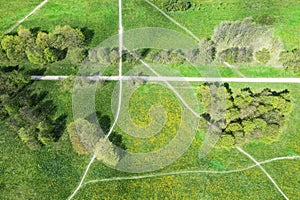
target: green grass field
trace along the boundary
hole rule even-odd
[[[3,151],[1,163],[1,199],[65,199],[77,185],[91,156],[79,156],[73,151],[67,135],[63,135],[59,142],[52,147],[46,147],[38,152],[32,152],[20,142],[17,135],[9,130],[2,123],[1,136],[1,144]],[[258,199],[263,198],[280,199],[280,195],[264,174],[257,167],[242,172],[227,174],[196,173],[180,175],[172,175],[164,177],[148,178],[136,180],[127,180],[93,183],[86,185],[80,190],[75,199],[116,199],[125,197],[129,199],[142,198],[176,198],[229,199]],[[282,156],[291,156],[300,154],[298,131],[300,127],[299,123],[294,123],[300,119],[299,110],[300,106],[299,86],[291,84],[282,85],[278,84],[270,84],[262,86],[257,84],[230,84],[233,89],[248,87],[258,90],[267,87],[279,90],[287,88],[293,93],[293,111],[286,123],[283,132],[279,141],[270,145],[266,145],[261,142],[254,142],[242,147],[255,158],[260,161]],[[188,170],[215,170],[220,171],[244,168],[253,165],[252,161],[234,149],[228,151],[214,148],[203,160],[198,160],[198,153],[205,134],[199,130],[191,146],[185,154],[171,165],[161,170],[149,174]],[[297,199],[299,181],[299,160],[283,160],[269,163],[263,165],[285,192],[290,199]],[[97,161],[93,165],[87,177],[86,181],[104,178],[117,177],[129,177],[133,175],[116,171],[109,168]],[[71,113],[70,94],[64,94],[57,89],[52,91],[51,95],[58,97],[57,104],[62,112]],[[108,98],[102,98],[100,109],[104,109],[109,115],[110,101],[110,95],[114,86],[112,82],[107,84],[103,90]],[[57,83],[44,81],[46,82],[36,82],[36,87],[50,87],[55,88]],[[160,145],[162,140],[153,140]],[[153,96],[149,93],[149,102]],[[140,146],[140,151],[146,150]]]
[[[0,199],[66,199],[77,186],[92,155],[79,156],[73,150],[67,132],[52,146],[44,147],[39,151],[31,151],[21,142],[16,133],[9,129],[4,122],[0,122],[0,142],[1,146],[0,173]],[[74,199],[231,199],[282,199],[281,195],[267,177],[257,166],[241,172],[224,174],[202,173],[188,173],[180,175],[161,176],[134,180],[122,180],[92,183],[83,186]],[[293,0],[247,1],[249,7],[245,7],[245,0],[230,0],[220,5],[221,1],[195,0],[200,6],[198,11],[177,12],[169,14],[201,38],[212,36],[214,27],[224,20],[238,20],[251,16],[255,19],[266,14],[274,16],[277,20],[273,25],[276,35],[281,37],[287,49],[299,47],[300,41],[299,34],[300,12],[300,4]],[[92,30],[94,35],[89,46],[95,46],[109,37],[118,33],[118,6],[117,1],[104,0],[100,1],[68,0],[64,1],[52,0],[22,24],[26,27],[44,30],[51,30],[57,25],[67,25]],[[259,91],[267,87],[278,90],[288,89],[292,93],[293,103],[293,110],[286,122],[279,141],[268,145],[257,140],[242,147],[259,161],[270,159],[277,157],[300,155],[300,142],[299,138],[300,122],[300,89],[298,84],[279,84],[235,83],[230,85],[234,91],[246,87]],[[222,171],[245,168],[254,164],[251,160],[235,149],[228,150],[214,149],[204,158],[200,160],[198,154],[206,134],[203,130],[199,129],[192,144],[183,156],[170,165],[163,169],[149,174],[194,170],[203,170]],[[146,124],[149,120],[147,112],[152,103],[161,103],[167,107],[168,116],[174,118],[166,124],[172,128],[179,120],[178,101],[173,93],[166,88],[146,86],[146,89],[141,89],[132,96],[131,102],[134,107],[132,111],[132,116],[139,124]],[[123,10],[125,30],[143,27],[164,27],[183,32],[146,3],[139,0],[123,0],[124,6]],[[265,168],[291,200],[295,199],[299,196],[300,178],[300,160],[282,160],[263,164]],[[40,1],[32,0],[24,2],[15,0],[9,3],[5,0],[0,0],[0,31],[4,31],[32,10]],[[67,113],[69,122],[73,121],[72,110],[72,93],[62,91],[58,83],[51,81],[36,81],[33,86],[38,90],[46,89],[58,108],[59,114]],[[153,137],[150,141],[144,140],[140,141],[125,134],[117,126],[115,130],[124,135],[124,139],[130,151],[148,151],[163,146],[174,134],[173,129],[164,129],[160,138]],[[276,68],[264,66],[241,66],[237,68],[247,77],[297,77],[292,73]],[[108,81],[96,94],[96,109],[112,119],[111,102],[111,95],[116,83]],[[85,181],[116,177],[131,177],[139,175],[120,172],[109,168],[97,160],[92,166]],[[210,73],[210,67],[200,67],[196,69],[186,64],[174,65],[168,67],[179,71],[183,76],[197,76]],[[78,67],[71,67],[66,63],[62,62],[48,66],[46,74],[51,75],[75,75]],[[221,77],[239,77],[232,69],[222,66],[217,66],[217,71]],[[107,70],[106,75],[117,75],[117,68],[115,64]],[[132,68],[129,64],[124,63],[124,73]],[[161,8],[162,0],[154,0]],[[155,98],[161,94],[161,98]]]
[[[196,0],[199,10],[189,10],[186,12],[178,12],[169,14],[175,19],[194,33],[200,38],[205,38],[211,36],[215,27],[225,20],[240,20],[246,17],[252,17],[255,19],[267,15],[276,18],[275,23],[270,27],[273,27],[277,36],[281,37],[287,49],[299,48],[300,41],[299,37],[300,17],[300,7],[297,1],[289,0],[280,1],[276,0],[268,1],[259,1],[255,0],[247,1],[240,0],[220,1],[208,1]],[[43,30],[51,30],[57,25],[69,25],[81,28],[87,28],[94,31],[94,37],[90,46],[95,46],[110,36],[117,34],[117,22],[118,18],[117,13],[117,1],[104,0],[100,2],[95,0],[85,1],[65,0],[67,1],[51,0],[34,15],[27,19],[23,24],[25,27],[36,28]],[[138,0],[123,0],[123,6],[124,10],[123,13],[125,30],[146,27],[162,27],[182,31],[145,2]],[[19,19],[20,19],[32,10],[38,3],[37,1],[32,1],[22,4],[22,10],[18,9],[19,3],[8,3],[4,0],[1,0],[1,12],[0,31],[5,31]],[[153,0],[162,9],[162,0]],[[15,12],[17,8],[19,12]]]

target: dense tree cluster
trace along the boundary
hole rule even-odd
[[[219,143],[221,147],[229,148],[235,145],[240,145],[246,143],[252,139],[261,139],[267,142],[275,141],[279,135],[280,129],[284,122],[285,117],[291,112],[291,99],[289,91],[285,90],[277,92],[267,88],[259,92],[255,93],[249,88],[240,89],[242,90],[238,93],[234,94],[227,83],[223,84],[211,83],[205,83],[198,87],[198,97],[205,107],[205,112],[202,114],[203,118],[213,130],[212,134],[222,134]]]
[[[56,108],[52,100],[49,99],[46,91],[34,91],[31,86],[31,82],[28,82],[29,78],[16,69],[9,68],[1,69],[0,79],[1,83],[0,90],[0,116],[2,120],[5,119],[10,127],[17,132],[22,142],[30,148],[34,150],[38,149],[44,145],[48,145],[58,140],[62,134],[64,130],[66,115],[56,116]]]
[[[251,18],[247,18],[241,21],[236,21],[232,22],[228,21],[223,22],[215,28],[214,33],[210,39],[202,39],[199,44],[199,47],[185,52],[179,49],[158,50],[156,49],[145,49],[133,52],[123,51],[123,61],[135,62],[137,59],[134,55],[151,62],[157,62],[167,64],[181,63],[187,61],[197,64],[208,64],[214,62],[222,63],[225,61],[231,64],[240,63],[249,63],[256,62],[265,64],[280,65],[279,56],[282,50],[282,44],[279,39],[274,36],[273,30],[268,28],[268,27],[257,24]],[[89,60],[93,62],[110,63],[118,62],[118,48],[96,48],[89,50]]]
[[[0,36],[0,62],[4,65],[8,66],[21,64],[25,62],[29,62],[33,64],[42,65],[64,59],[68,59],[72,63],[77,63],[83,60],[85,56],[84,46],[85,38],[83,34],[79,29],[75,29],[69,26],[56,26],[52,32],[48,33],[40,31],[36,34],[32,33],[30,30],[20,26],[16,35],[4,35]]]
[[[141,50],[136,50],[132,52],[130,52],[127,50],[123,50],[122,55],[122,59],[125,63],[125,61],[132,63],[133,62],[137,62],[139,58],[140,59],[143,59],[149,62],[160,63],[167,64],[182,63],[185,61],[185,55],[181,50],[169,49],[170,50],[164,49],[139,49]],[[107,48],[101,47],[99,48],[93,48],[89,50],[88,54],[88,58],[90,62],[96,63],[96,62],[104,64],[111,64],[116,63],[119,61],[119,57],[118,48]]]
[[[48,145],[54,142],[58,141],[64,130],[66,116],[64,115],[56,116],[56,108],[52,100],[51,101],[48,94],[45,90],[39,91],[35,90],[26,71],[17,67],[0,67],[0,119],[5,120],[10,127],[17,132],[21,140],[31,149],[38,149],[44,145]]]

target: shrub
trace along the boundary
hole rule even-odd
[[[28,50],[26,50],[26,55],[30,63],[34,64],[43,65],[47,63],[47,59],[45,59],[43,50],[42,50],[38,48],[31,48]]]
[[[68,49],[67,54],[65,59],[70,63],[73,64],[78,64],[82,62],[85,58],[86,57],[86,53],[85,49],[78,47],[72,47]]]
[[[188,52],[186,56],[189,61],[195,63],[201,63],[205,64],[212,63],[215,57],[215,45],[213,41],[207,39],[203,39],[200,43],[198,49],[193,49]]]
[[[239,63],[250,62],[252,61],[253,54],[252,56],[252,50],[250,49],[242,48],[234,47],[236,48],[231,48],[224,50],[216,55],[218,55],[218,60],[222,62],[226,61],[227,62],[231,64],[235,63]]]
[[[256,60],[264,64],[268,63],[268,62],[270,59],[270,52],[265,48],[264,48],[260,51],[255,52],[255,56]]]
[[[256,22],[259,24],[264,25],[272,25],[276,22],[276,18],[273,16],[267,14],[263,14],[256,18]]]
[[[300,73],[300,49],[294,49],[291,51],[281,52],[280,57],[280,61],[285,69]]]
[[[169,1],[163,4],[164,9],[168,12],[185,11],[191,8],[192,6],[191,2],[183,0],[169,0]]]
[[[119,161],[120,158],[118,154],[115,150],[113,145],[109,140],[102,138],[97,142],[94,149],[94,153],[96,156],[97,160],[103,161],[104,163],[109,165],[112,166],[116,166]]]

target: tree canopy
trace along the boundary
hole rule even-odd
[[[4,35],[0,37],[0,60],[2,64],[10,65],[14,65],[21,64],[25,62],[38,65],[43,65],[67,58],[72,64],[75,63],[81,62],[85,56],[84,46],[85,42],[85,38],[83,33],[79,29],[75,29],[67,25],[65,26],[56,26],[52,32],[48,33],[42,31],[38,32],[36,36],[30,30],[20,26],[16,35]]]
[[[200,100],[204,105],[205,111],[202,116],[209,126],[213,125],[216,130],[211,134],[222,134],[218,146],[227,148],[229,147],[233,147],[233,144],[241,145],[255,139],[261,139],[266,142],[274,142],[278,137],[282,126],[283,126],[285,117],[290,113],[292,104],[290,94],[288,90],[279,91],[275,91],[267,88],[259,92],[255,93],[249,88],[244,88],[234,94],[227,83],[223,84],[211,83],[204,83],[198,87],[198,96]]]

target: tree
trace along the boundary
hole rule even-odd
[[[1,44],[3,49],[6,53],[6,55],[10,62],[14,63],[18,63],[24,61],[26,61],[26,53],[25,55],[26,45],[24,41],[18,36],[6,35],[2,38]]]
[[[45,145],[49,145],[58,140],[64,130],[65,116],[60,115],[57,119],[55,116],[56,112],[56,108],[52,100],[47,99],[47,92],[35,92],[30,88],[30,84],[24,80],[20,72],[14,71],[10,73],[17,73],[18,76],[11,76],[15,78],[8,76],[8,80],[12,80],[14,84],[10,84],[11,82],[6,83],[5,87],[1,86],[4,88],[9,88],[14,89],[1,96],[1,103],[6,113],[7,118],[7,122],[10,127],[17,132],[21,140],[31,149],[36,150]]]
[[[80,154],[84,154],[93,151],[94,148],[98,140],[100,139],[101,135],[101,130],[94,124],[92,124],[88,121],[84,119],[76,119],[76,120],[68,125],[67,128],[73,147],[76,152]]]
[[[278,65],[279,55],[282,50],[283,46],[279,39],[274,36],[274,31],[263,26],[254,23],[253,19],[247,18],[242,21],[238,21],[232,22],[228,21],[222,22],[219,26],[215,28],[212,38],[215,44],[216,50],[216,59],[221,62],[225,60],[232,62],[251,62],[253,52],[261,51],[263,48],[268,49],[270,56],[269,63],[274,65]]]
[[[95,146],[94,150],[94,154],[95,154],[97,159],[104,162],[106,164],[107,164],[111,166],[116,166],[119,161],[120,158],[119,155],[114,148],[113,144],[107,139],[103,138],[101,138],[97,143]]]
[[[255,56],[256,60],[264,64],[266,64],[270,59],[270,52],[265,48],[264,48],[260,51],[255,52]]]
[[[44,32],[39,32],[37,35],[36,39],[36,43],[39,48],[44,49],[49,48],[51,45],[52,47],[50,39],[48,34]]]
[[[218,147],[223,148],[228,150],[233,147],[234,147],[235,141],[234,137],[232,135],[228,134],[222,134],[218,142],[216,147]]]
[[[163,4],[165,10],[168,12],[185,11],[191,8],[192,6],[192,5],[190,1],[182,0],[169,0],[169,1]]]
[[[44,49],[43,54],[44,52],[44,57],[48,63],[50,63],[55,62],[59,60],[60,52],[57,50],[56,50],[48,47]]]
[[[26,54],[28,59],[30,63],[39,65],[43,65],[47,63],[47,59],[44,57],[44,53],[42,49],[40,49],[37,47],[29,47],[27,51],[26,49]]]
[[[75,29],[67,25],[63,26],[56,26],[53,32],[49,34],[49,38],[51,45],[51,47],[53,47],[57,49],[63,50],[68,48],[81,47],[83,46],[85,39],[83,34],[79,29]]]
[[[280,61],[285,69],[288,70],[290,70],[298,73],[299,71],[300,73],[300,49],[292,49],[294,50],[290,51],[281,52],[280,57]]]
[[[66,60],[70,62],[72,64],[78,64],[82,62],[86,56],[86,54],[85,49],[78,47],[73,47],[69,48],[66,56]]]

